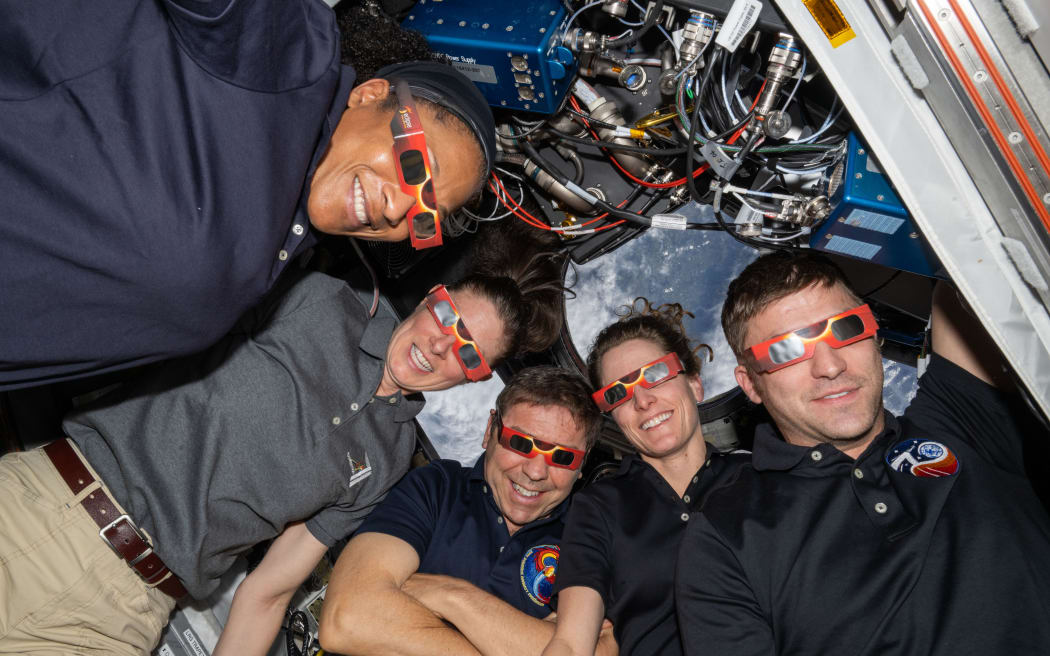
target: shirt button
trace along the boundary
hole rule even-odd
[[[687,503],[691,502],[691,499],[690,495],[684,495],[683,497],[683,501]]]
[[[699,477],[698,476],[694,476],[692,480],[692,483],[697,483],[699,479]]]
[[[689,517],[688,513],[682,513],[680,516],[681,520],[684,521],[688,521]]]
[[[818,462],[822,460],[822,454],[818,451],[812,451],[810,454],[811,459],[816,462]]]
[[[503,520],[504,521],[502,516],[501,516],[497,518],[497,523],[499,524],[503,524]]]
[[[863,471],[859,468],[855,468],[853,471],[855,478],[859,479],[863,479],[864,475]]]
[[[288,259],[288,251],[281,249],[278,254],[278,259],[282,261],[284,261]]]
[[[884,514],[887,512],[888,508],[886,504],[882,502],[877,502],[874,507],[874,510],[879,514]]]
[[[304,232],[304,228],[301,224],[296,224],[292,226],[292,231],[295,235],[299,236],[303,234]]]
[[[488,493],[488,490],[487,485],[483,485],[483,493]]]
[[[337,416],[332,418],[332,424],[335,425],[340,425],[341,421],[340,417]]]
[[[392,405],[397,403],[397,398],[395,397],[391,397],[388,399],[388,403]]]
[[[504,546],[500,546],[499,548],[499,552],[502,553],[504,550]]]
[[[355,402],[353,403],[352,403],[350,407],[352,411],[356,412],[359,408],[359,404]]]

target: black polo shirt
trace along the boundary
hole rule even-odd
[[[384,533],[402,539],[416,550],[420,559],[419,572],[451,576],[465,580],[534,617],[543,618],[551,613],[550,602],[553,584],[559,561],[559,550],[567,503],[559,504],[550,515],[523,526],[510,536],[503,517],[484,478],[484,458],[484,454],[471,469],[451,460],[438,460],[412,471],[392,489],[388,496],[368,517],[358,532]]]
[[[556,586],[557,592],[576,585],[592,588],[600,594],[622,654],[680,654],[681,649],[673,599],[673,575],[678,543],[690,517],[690,511],[737,468],[748,460],[745,454],[716,454],[714,447],[707,445],[709,459],[693,478],[682,497],[678,496],[668,482],[650,465],[634,454],[625,457],[616,473],[585,488],[575,495],[566,522],[562,562]]]
[[[677,581],[678,611],[686,654],[945,654],[1050,654],[1050,522],[1024,474],[1019,422],[1010,412],[1007,397],[947,360],[934,356],[911,406],[900,420],[886,413],[886,428],[855,461],[831,446],[803,447],[786,444],[770,428],[756,435],[752,466],[743,469],[735,481],[712,494],[688,527],[682,542]]]
[[[219,340],[248,309],[258,304],[296,253],[313,243],[306,207],[309,179],[347,102],[354,71],[339,64],[339,36],[332,11],[319,0],[66,0],[62,2],[0,0],[0,339],[0,391],[126,368],[204,349]]]

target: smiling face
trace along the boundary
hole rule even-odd
[[[794,444],[809,446],[829,442],[849,455],[857,456],[883,428],[882,399],[883,372],[880,353],[873,338],[869,338],[835,350],[825,343],[817,344],[812,358],[770,373],[755,373],[742,365],[735,367],[735,377],[752,402],[764,404],[786,440]],[[745,344],[751,345],[822,320],[856,306],[858,302],[839,285],[832,287],[820,285],[807,288],[771,303],[747,323]]]
[[[657,461],[684,453],[691,448],[695,449],[703,444],[697,404],[703,397],[703,388],[699,377],[683,373],[648,390],[640,385],[634,387],[634,396],[611,411],[611,415],[623,434],[647,461]],[[667,354],[660,345],[646,339],[632,339],[612,348],[602,355],[599,370],[602,383],[606,385]]]
[[[494,421],[490,418],[483,443],[485,450],[485,478],[511,535],[527,524],[550,514],[570,493],[573,485],[580,475],[580,471],[549,466],[541,453],[529,458],[500,445],[493,429]],[[542,441],[584,451],[587,447],[585,433],[567,408],[557,405],[541,405],[520,403],[510,406],[502,416],[504,425]]]
[[[456,343],[455,336],[443,333],[425,304],[421,303],[393,332],[387,349],[383,377],[377,394],[390,395],[400,390],[404,393],[447,389],[467,379],[453,350]],[[449,293],[464,322],[485,358],[490,363],[499,362],[505,347],[505,327],[494,304],[483,296],[464,290]]]
[[[416,204],[414,197],[402,192],[395,166],[390,122],[397,109],[383,109],[382,104],[390,87],[385,79],[371,79],[355,87],[351,93],[347,107],[335,129],[328,150],[322,158],[312,178],[308,202],[308,211],[312,225],[323,232],[382,241],[399,241],[408,238],[409,226],[404,214]],[[465,126],[448,124],[436,119],[432,109],[426,103],[417,103],[433,170],[437,199],[442,218],[465,203],[474,192],[483,160],[482,152]]]

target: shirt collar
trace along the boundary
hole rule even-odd
[[[752,457],[752,465],[756,470],[785,471],[791,470],[803,463],[833,462],[838,456],[846,457],[831,444],[822,444],[814,446],[804,446],[791,444],[785,441],[772,423],[765,423],[756,428]],[[871,443],[857,461],[861,461],[876,449],[888,438],[900,432],[899,420],[888,411],[883,410],[885,420],[884,429]],[[806,458],[814,451],[820,452],[823,457],[815,461],[813,456]]]

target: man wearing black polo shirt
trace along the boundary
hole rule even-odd
[[[501,392],[485,432],[483,456],[470,468],[442,459],[409,473],[367,520],[340,557],[327,592],[319,636],[326,651],[360,654],[375,653],[422,654],[446,653],[539,654],[554,632],[549,603],[557,565],[567,497],[579,476],[579,468],[598,431],[600,418],[583,378],[557,367],[534,367],[520,371]],[[603,647],[611,643],[611,634],[604,638]]]
[[[882,409],[882,368],[873,315],[830,263],[810,255],[792,258],[769,254],[755,261],[730,286],[722,316],[727,338],[738,357],[737,380],[751,400],[765,405],[776,425],[763,427],[756,435],[751,466],[742,467],[736,480],[711,495],[686,530],[679,556],[676,589],[680,624],[686,654],[1041,654],[1050,652],[1050,523],[1025,474],[1022,447],[1024,417],[995,385],[1002,376],[995,347],[946,285],[935,290],[932,317],[932,355],[912,404],[900,419]]]

